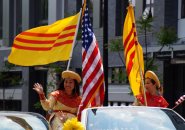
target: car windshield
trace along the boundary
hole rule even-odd
[[[8,115],[7,114],[5,115],[0,115],[0,129],[5,130],[47,130],[49,129],[47,125],[45,120],[35,115],[21,114],[19,114],[15,115],[17,114],[10,115],[12,114]]]
[[[170,110],[166,109],[145,109],[144,107],[138,108],[139,107],[134,108],[124,107],[126,108],[122,108],[96,109],[89,109],[88,111],[87,120],[87,124],[86,129],[89,130],[185,130],[185,127],[184,120],[181,118],[174,112]]]

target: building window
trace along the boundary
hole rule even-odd
[[[100,27],[103,27],[103,23],[104,15],[104,0],[100,0]]]
[[[82,6],[82,0],[77,0],[77,2],[76,6],[77,12],[79,12]]]
[[[33,20],[34,25],[33,25],[34,27],[39,26],[48,25],[48,0],[35,0],[34,2],[33,0],[33,5],[31,6],[33,6],[30,10],[31,14],[32,12],[31,17],[35,18]]]
[[[93,23],[93,2],[91,1],[87,1],[87,6],[89,10],[89,14],[91,21],[92,25]]]
[[[40,10],[39,21],[39,25],[47,25],[48,23],[48,0],[40,0],[40,6],[38,10]]]
[[[3,33],[2,26],[2,21],[3,17],[2,19],[3,14],[3,10],[2,3],[3,5],[2,1],[4,0],[0,0],[0,39],[2,39],[2,31]]]
[[[7,71],[3,72],[0,72],[0,88],[6,88],[19,85],[22,83],[22,72],[20,71]]]
[[[15,7],[16,6],[15,10],[16,8],[15,13],[16,11],[15,21],[16,21],[15,25],[16,29],[15,32],[16,34],[14,35],[16,35],[22,32],[22,0],[16,0],[16,1],[15,5],[16,3]]]
[[[21,32],[22,32],[22,0],[17,0],[15,1],[10,1],[9,6],[9,10],[10,8],[9,13],[10,11],[9,16],[9,33],[5,35],[8,35],[4,37],[10,37],[8,39],[10,40],[7,42],[9,47],[12,46],[14,38],[15,38],[15,36]],[[6,38],[4,39],[7,40]]]
[[[181,18],[185,18],[185,0],[182,0],[181,3]]]
[[[1,99],[0,102],[0,110],[4,110],[15,111],[21,111],[21,100],[9,100],[5,99],[7,100],[3,99],[5,100]]]
[[[115,27],[116,25],[115,30],[116,28],[115,35],[118,36],[122,36],[123,28],[124,19],[126,16],[127,9],[126,11],[126,9],[128,5],[128,1],[118,0],[116,0],[116,12]]]

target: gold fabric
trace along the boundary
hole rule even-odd
[[[68,96],[64,91],[58,90],[56,91],[55,91],[50,94],[49,95],[48,99],[45,100],[41,100],[41,104],[44,110],[47,111],[52,110],[53,112],[50,116],[49,120],[52,130],[57,130],[62,128],[64,122],[68,119],[75,117],[77,113],[78,107],[81,101],[81,97],[76,95],[72,96]]]

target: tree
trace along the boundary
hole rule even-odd
[[[123,48],[122,39],[120,38],[116,38],[118,39],[114,39],[110,40],[110,44],[109,45],[110,51],[115,52],[117,52],[119,57],[121,60],[124,66],[125,64],[121,56],[122,54],[123,56]]]
[[[178,40],[177,35],[175,29],[174,29],[170,27],[161,27],[160,31],[157,33],[156,38],[157,36],[157,40],[159,44],[160,46],[161,44],[161,49],[160,47],[159,52],[161,52],[164,46],[169,46],[174,43]]]
[[[145,70],[146,70],[150,69],[151,65],[153,64],[150,64],[154,62],[151,62],[151,59],[148,59],[147,55],[148,51],[147,52],[148,47],[147,44],[148,46],[147,37],[147,33],[152,31],[152,27],[153,17],[151,16],[149,17],[145,17],[147,18],[141,17],[140,18],[140,19],[136,21],[137,23],[138,32],[141,34],[143,33],[144,35],[144,40],[145,50],[146,48],[145,53],[146,53],[145,56]]]

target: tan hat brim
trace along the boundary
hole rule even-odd
[[[145,78],[149,78],[154,80],[155,81],[157,86],[160,87],[160,82],[157,76],[154,72],[149,70],[149,72],[148,70],[145,74]]]
[[[79,83],[81,82],[81,78],[79,74],[75,72],[68,70],[64,71],[63,71],[61,76],[62,76],[63,79],[68,78],[74,79],[77,80],[78,84]]]

